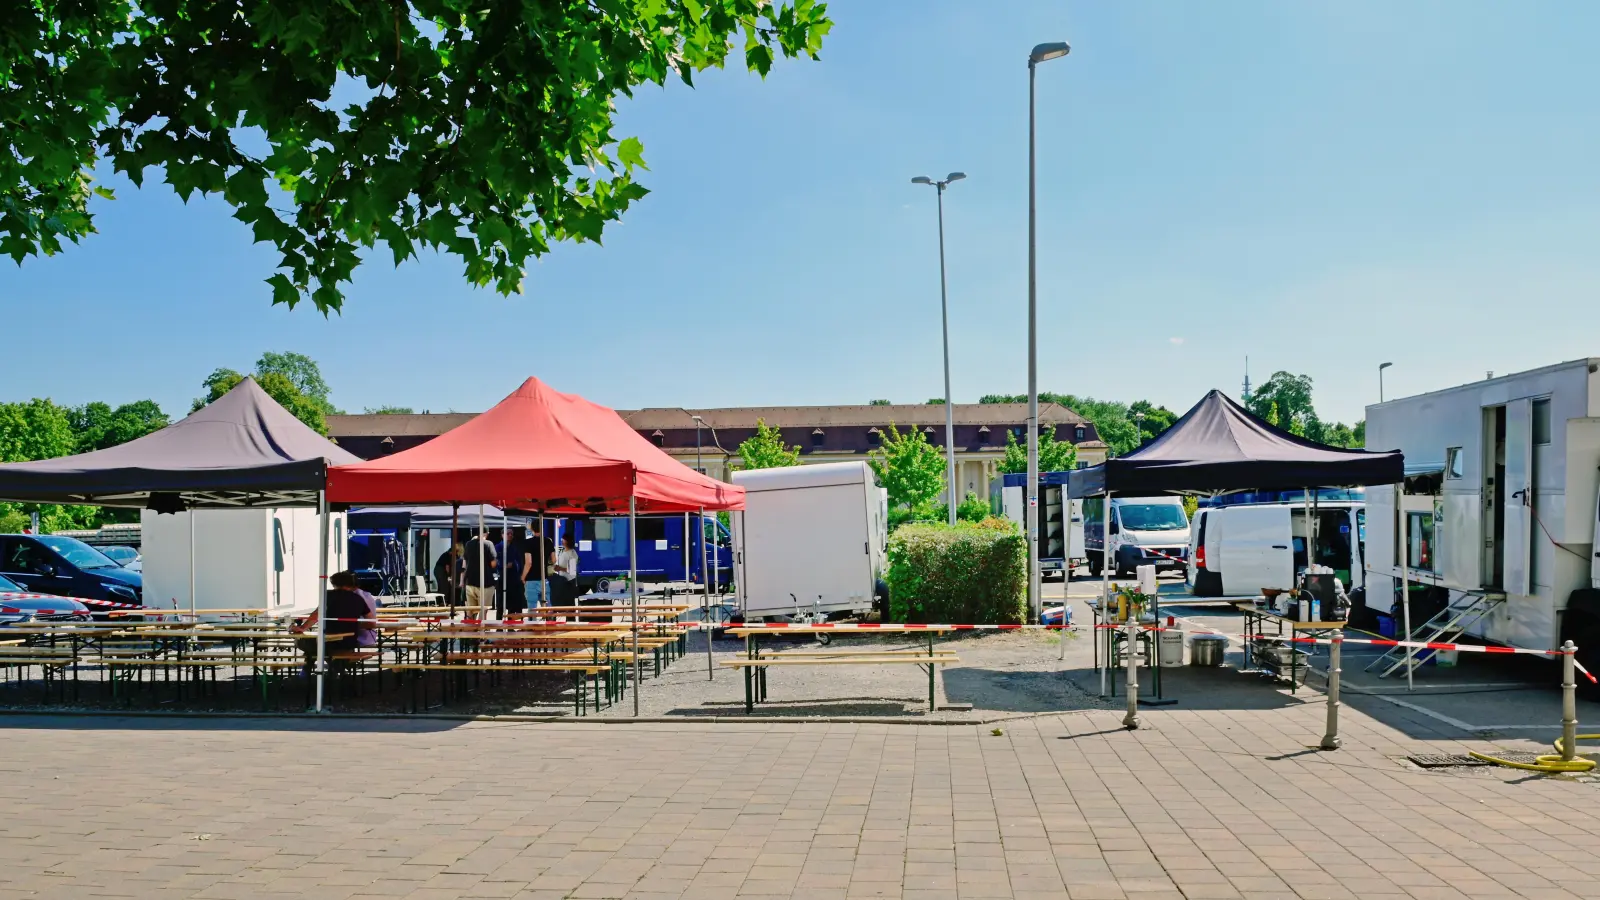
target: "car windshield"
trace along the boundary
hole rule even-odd
[[[1188,526],[1181,506],[1173,504],[1132,504],[1118,506],[1123,528],[1138,531],[1157,531],[1180,530]]]
[[[139,555],[137,551],[130,547],[116,546],[103,548],[101,552],[105,555],[121,565],[125,566],[137,559]]]
[[[73,538],[58,536],[42,536],[37,539],[68,561],[71,565],[84,570],[104,568],[120,568],[118,564],[92,547]]]
[[[0,575],[0,592],[23,592],[23,588],[5,577]]]

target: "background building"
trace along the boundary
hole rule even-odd
[[[639,433],[683,463],[724,481],[739,464],[738,445],[756,433],[758,421],[779,429],[786,445],[799,447],[803,464],[868,458],[892,424],[902,432],[913,427],[923,432],[931,444],[944,449],[945,414],[942,405],[879,405],[756,407],[709,409],[657,408],[617,411]],[[957,482],[960,493],[972,492],[986,499],[1003,457],[1009,431],[1025,444],[1026,404],[956,404],[954,409]],[[414,447],[471,419],[475,414],[450,413],[399,415],[328,415],[328,432],[345,450],[367,459]],[[1087,419],[1058,404],[1040,404],[1040,429],[1077,446],[1079,466],[1093,465],[1105,460],[1106,448]]]

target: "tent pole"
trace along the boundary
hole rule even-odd
[[[326,493],[323,489],[318,491],[319,543],[319,576],[318,585],[316,693],[315,711],[319,713],[323,711],[325,691],[326,651],[325,629],[327,612],[328,554],[329,520]]]
[[[1103,498],[1102,529],[1102,591],[1101,606],[1102,616],[1108,625],[1112,622],[1111,609],[1109,544],[1110,520],[1112,513],[1111,493],[1106,491]],[[1106,629],[1107,641],[1106,653],[1101,672],[1101,696],[1107,696],[1109,671],[1112,665],[1111,655],[1114,648],[1114,636],[1112,631]]]
[[[714,680],[713,654],[712,641],[714,634],[714,630],[711,626],[711,618],[710,597],[708,592],[704,597],[702,609],[702,624],[705,630],[708,672],[708,680]],[[702,532],[702,542],[703,544],[704,510],[702,506],[699,511],[699,522]],[[686,541],[688,533],[686,527]]]
[[[545,607],[553,607],[553,600],[547,595],[548,585],[546,567],[547,563],[546,556],[544,529],[547,525],[543,509],[539,509],[538,514],[539,533],[538,542],[538,550],[540,582],[539,598]]]
[[[477,529],[478,567],[478,586],[479,590],[477,604],[478,615],[480,620],[486,618],[484,590],[485,586],[486,538],[484,523],[484,506],[481,502],[478,506]]]
[[[195,518],[196,510],[192,507],[187,511],[189,548],[188,561],[188,586],[190,605],[191,621],[197,618],[196,579],[195,574]]]
[[[462,559],[455,552],[459,528],[459,504],[452,503],[452,523],[448,545],[451,556],[451,582],[449,586],[447,603],[450,608],[450,617],[453,621],[456,610],[457,598],[456,585],[460,582]]]
[[[1408,642],[1412,640],[1412,630],[1409,599],[1409,549],[1408,516],[1404,507],[1405,483],[1403,474],[1402,479],[1397,487],[1396,498],[1399,526],[1399,579],[1404,635],[1402,639]],[[1406,647],[1406,667],[1408,692],[1414,689],[1414,648]]]
[[[634,717],[640,716],[641,666],[639,655],[639,630],[637,576],[636,497],[630,493],[629,504],[629,543],[630,577],[629,581],[631,621],[633,667],[634,671],[633,697]]]
[[[501,546],[502,556],[500,563],[502,589],[497,592],[496,607],[498,615],[503,621],[507,616],[510,604],[507,595],[511,587],[509,577],[510,544],[508,522],[508,516],[504,507],[502,507],[502,541]]]

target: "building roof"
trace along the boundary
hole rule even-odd
[[[726,429],[755,428],[759,419],[770,427],[787,428],[867,427],[892,423],[902,426],[943,426],[945,419],[943,405],[933,404],[744,407],[711,409],[655,408],[616,411],[633,429],[646,432],[659,429],[694,429],[693,416],[699,415],[707,427]],[[329,415],[327,421],[329,433],[341,437],[370,436],[439,435],[477,416],[471,413],[423,414]],[[955,404],[954,417],[958,425],[1009,425],[1026,421],[1027,404]],[[1040,423],[1046,425],[1087,424],[1087,420],[1072,410],[1054,403],[1040,404]]]
[[[755,428],[759,419],[770,427],[789,428],[865,427],[893,423],[904,426],[944,425],[946,412],[941,404],[894,404],[888,405],[797,406],[749,407],[711,409],[651,408],[619,413],[636,429],[675,428],[694,428],[693,415],[701,416],[707,426],[717,428]],[[1027,404],[955,404],[954,419],[958,425],[1008,425],[1026,421]],[[1040,404],[1040,422],[1049,425],[1069,425],[1087,422],[1082,416],[1056,403]]]
[[[425,414],[365,414],[329,415],[325,417],[329,434],[339,437],[436,436],[459,426],[476,417],[479,413],[449,413]]]

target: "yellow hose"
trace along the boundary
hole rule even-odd
[[[1533,764],[1523,763],[1506,760],[1469,750],[1470,757],[1495,764],[1522,770],[1552,773],[1564,773],[1585,772],[1595,769],[1597,764],[1594,760],[1583,757],[1576,757],[1570,760],[1563,759],[1565,752],[1561,738],[1557,738],[1554,743],[1557,754],[1538,756]],[[1600,740],[1600,734],[1584,734],[1575,736],[1579,740]]]

